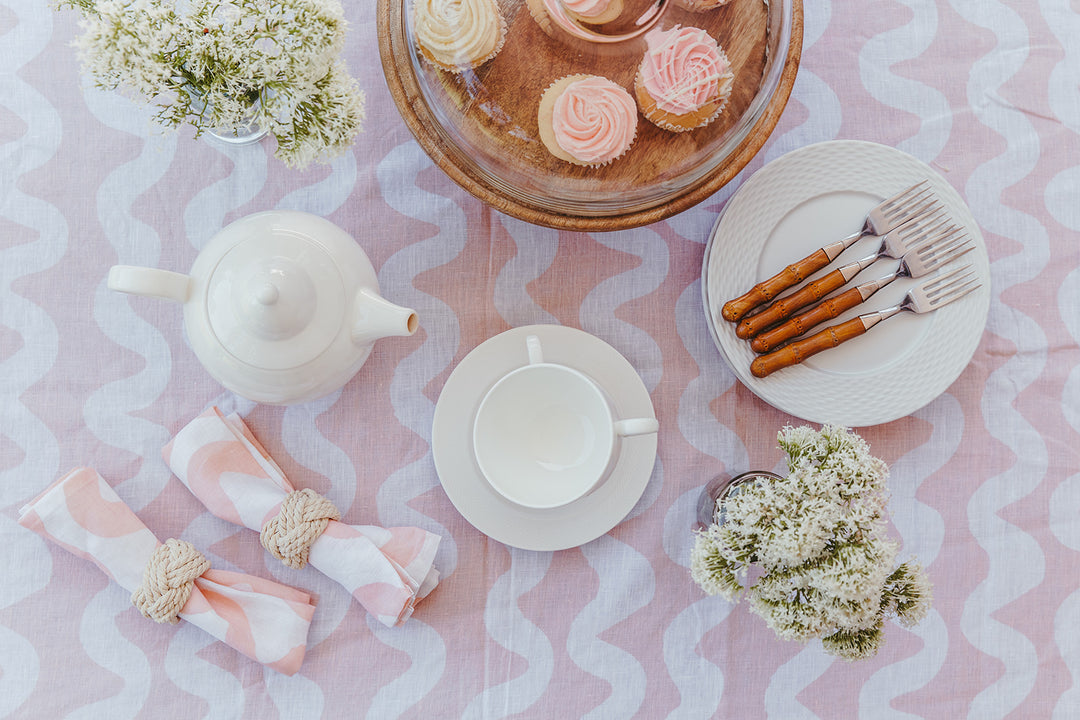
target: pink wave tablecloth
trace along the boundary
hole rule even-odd
[[[1080,718],[1080,39],[1080,8],[1075,1],[906,0],[806,2],[803,62],[787,111],[762,151],[731,184],[695,208],[654,226],[610,234],[575,234],[534,227],[493,212],[457,187],[422,153],[396,112],[381,75],[372,3],[350,3],[348,64],[368,93],[367,128],[350,153],[327,167],[291,172],[270,156],[271,144],[227,151],[182,133],[159,135],[145,109],[82,78],[70,42],[77,32],[74,13],[34,0],[0,0],[0,539],[0,717],[740,718]],[[777,465],[776,432],[794,418],[761,402],[738,382],[710,340],[701,303],[700,270],[709,230],[729,197],[757,168],[791,150],[831,138],[869,140],[902,149],[936,168],[969,205],[986,238],[993,287],[988,324],[970,366],[943,395],[909,417],[859,431],[891,466],[893,533],[926,565],[936,590],[931,614],[913,629],[887,625],[885,646],[873,660],[850,664],[824,654],[820,645],[783,643],[747,608],[703,595],[688,575],[694,505],[704,484],[716,474]],[[472,348],[505,329],[552,322],[591,332],[619,350],[642,376],[661,424],[658,459],[644,494],[625,521],[595,541],[559,552],[518,551],[486,537],[462,519],[439,484],[430,450],[434,405],[451,372]],[[114,263],[187,270],[208,239],[233,219],[277,207],[325,216],[356,236],[373,260],[385,297],[420,313],[417,335],[381,341],[356,379],[326,399],[289,408],[255,405],[226,392],[204,372],[185,342],[178,306],[109,292],[104,279]],[[329,497],[347,523],[420,527],[443,537],[435,563],[443,578],[403,627],[385,628],[316,569],[290,570],[262,550],[255,534],[215,518],[172,476],[159,453],[174,432],[211,405],[238,412],[290,478]],[[305,664],[291,678],[266,669],[192,627],[147,624],[122,590],[93,568],[17,525],[18,509],[69,467],[93,466],[158,537],[191,538],[217,568],[251,573],[311,592],[318,598]]]

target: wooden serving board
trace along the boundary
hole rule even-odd
[[[433,160],[459,184],[497,209],[533,223],[577,230],[614,230],[654,222],[699,202],[724,184],[752,158],[775,125],[789,95],[801,51],[801,3],[796,0],[796,21],[781,84],[756,126],[732,153],[718,163],[711,155],[748,109],[761,87],[767,60],[767,7],[763,0],[734,0],[714,10],[694,14],[669,2],[659,26],[666,28],[678,24],[701,27],[718,40],[732,64],[735,77],[732,94],[723,113],[707,126],[678,134],[661,129],[639,115],[637,137],[628,152],[605,167],[589,169],[553,157],[538,139],[537,109],[541,95],[552,82],[567,75],[585,73],[605,76],[633,93],[634,76],[646,46],[642,37],[609,46],[548,35],[530,12],[524,0],[498,0],[508,29],[504,47],[494,58],[473,71],[454,75],[416,58],[416,51],[401,37],[394,38],[392,23],[401,22],[411,0],[379,0],[380,48],[389,88],[407,124]],[[510,186],[539,194],[584,199],[596,197],[602,205],[577,214],[546,210],[490,182],[483,168]],[[660,205],[633,212],[604,211],[602,201],[638,194],[654,194],[657,187],[673,187],[675,194]],[[469,159],[460,157],[460,147],[476,148]]]

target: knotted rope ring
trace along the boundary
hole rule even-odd
[[[263,525],[260,535],[261,544],[274,556],[289,566],[298,569],[306,567],[311,546],[325,530],[330,520],[339,520],[340,514],[332,502],[310,489],[290,492],[282,503],[278,514]]]
[[[159,623],[177,624],[179,613],[190,597],[194,580],[210,569],[210,562],[191,544],[183,540],[169,539],[156,548],[145,566],[142,584],[132,593],[132,603],[147,617]]]

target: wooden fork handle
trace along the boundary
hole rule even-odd
[[[861,287],[855,287],[826,300],[811,310],[796,315],[777,327],[757,335],[751,342],[751,349],[760,354],[768,352],[787,340],[803,334],[820,323],[837,317],[847,310],[865,301]]]
[[[772,325],[789,317],[796,311],[822,298],[829,293],[844,285],[850,276],[844,267],[831,272],[794,293],[777,301],[761,312],[742,320],[736,328],[736,335],[744,339],[753,337]]]
[[[733,322],[737,322],[753,309],[771,300],[784,290],[798,284],[815,272],[827,266],[833,259],[824,247],[803,259],[790,265],[775,275],[757,284],[743,295],[724,304],[720,313],[724,319]]]
[[[749,367],[754,377],[763,378],[778,370],[800,363],[814,355],[865,333],[867,329],[861,318],[855,318],[825,329],[803,340],[799,340],[776,351],[755,358]]]

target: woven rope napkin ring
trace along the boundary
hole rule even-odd
[[[183,540],[169,539],[156,548],[145,566],[142,584],[132,593],[132,603],[147,617],[159,623],[177,624],[179,613],[190,597],[194,580],[210,569],[210,563],[194,546]]]
[[[330,520],[338,520],[341,516],[334,504],[313,490],[305,489],[289,493],[282,503],[278,514],[263,525],[260,537],[261,543],[270,553],[290,567],[298,569],[306,567],[311,546],[325,530]]]

